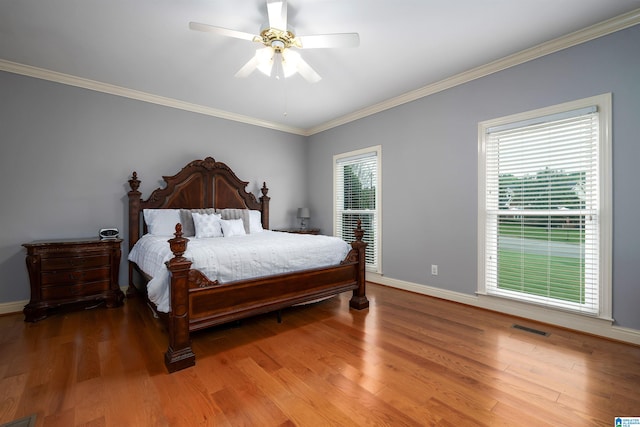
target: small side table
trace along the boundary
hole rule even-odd
[[[272,231],[287,232],[287,233],[304,234],[309,234],[316,235],[320,234],[320,229],[316,228],[309,228],[305,229],[297,228],[292,228],[288,229],[277,229]]]
[[[104,239],[90,238],[47,241],[38,241],[22,244],[27,250],[26,263],[30,281],[31,291],[30,301],[23,310],[26,322],[35,322],[46,318],[50,309],[69,304],[94,301],[105,301],[107,307],[116,307],[122,305],[124,297],[118,283],[122,239]]]

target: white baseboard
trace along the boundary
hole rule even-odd
[[[574,330],[608,339],[640,345],[640,331],[613,325],[612,321],[588,317],[559,311],[489,296],[463,294],[426,285],[413,283],[390,278],[377,274],[367,272],[367,281],[412,292],[502,313]]]
[[[0,303],[0,315],[8,314],[21,313],[25,305],[29,303],[29,300],[22,300],[24,301],[19,301],[3,303]],[[128,287],[126,286],[121,286],[120,289],[126,294]]]
[[[18,313],[22,312],[24,307],[30,300],[22,300],[24,301],[19,301],[4,303],[0,303],[0,315]]]

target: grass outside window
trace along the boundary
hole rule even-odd
[[[506,238],[516,239],[520,244],[520,248],[515,248],[505,244],[499,243],[498,252],[498,288],[515,291],[578,303],[585,303],[585,289],[584,256],[563,256],[563,251],[550,249],[546,255],[527,249],[527,239],[533,244],[547,242],[553,245],[551,242],[559,243],[572,250],[576,254],[581,254],[584,243],[584,232],[579,228],[571,228],[528,226],[520,224],[501,224],[499,228],[499,242],[504,242]]]

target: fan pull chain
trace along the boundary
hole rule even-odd
[[[288,100],[286,86],[286,82],[285,84],[286,79],[282,79],[283,99],[283,115],[285,118],[288,114],[287,109],[288,111]]]
[[[275,74],[276,80],[280,81],[282,85],[283,97],[283,116],[287,117],[288,113],[287,111],[288,107],[287,105],[288,103],[286,87],[286,79],[284,74],[284,70],[282,62],[284,59],[282,53],[276,53],[277,59],[273,62],[275,62]]]

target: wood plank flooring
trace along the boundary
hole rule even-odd
[[[284,310],[281,325],[273,314],[243,320],[240,325],[220,327],[197,333],[192,340],[197,366],[168,375],[162,361],[168,337],[140,299],[127,300],[123,308],[111,309],[100,308],[57,314],[35,324],[24,323],[22,314],[0,316],[0,423],[37,413],[37,426],[365,426],[614,426],[614,416],[640,416],[640,348],[373,284],[367,288],[372,307],[365,311],[348,310],[348,293],[316,304]],[[550,332],[547,337],[512,328],[514,323]]]

